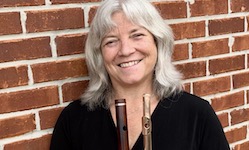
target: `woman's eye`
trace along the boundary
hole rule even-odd
[[[133,33],[132,38],[138,39],[142,37],[143,36],[145,35],[141,33],[137,33],[139,34],[134,34]]]
[[[116,44],[118,40],[111,40],[109,41],[108,41],[104,44],[107,46],[114,46],[115,44],[115,42]]]

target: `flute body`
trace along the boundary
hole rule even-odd
[[[142,126],[142,130],[144,145],[144,150],[152,150],[152,142],[151,137],[152,139],[151,135],[152,127],[151,121],[150,104],[150,94],[144,94],[143,97],[143,109]]]
[[[126,103],[125,99],[119,99],[115,100],[116,115],[117,125],[118,142],[118,150],[129,150],[128,133],[127,120],[126,107]]]

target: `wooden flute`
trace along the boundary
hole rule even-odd
[[[152,144],[151,135],[152,127],[151,120],[150,103],[150,94],[144,94],[143,97],[143,109],[142,126],[142,130],[144,146],[144,150],[152,150]]]
[[[119,99],[115,100],[116,115],[117,125],[118,141],[118,150],[129,150],[128,134],[127,119],[126,107],[126,103],[125,99]]]

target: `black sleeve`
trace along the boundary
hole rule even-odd
[[[203,125],[203,129],[202,133],[203,133],[200,146],[200,150],[230,150],[229,145],[224,133],[223,129],[219,120],[217,116],[214,111],[210,105],[208,105],[205,116],[205,121]]]
[[[53,134],[52,137],[50,146],[50,150],[71,150],[71,141],[70,141],[68,128],[65,109],[64,109],[60,115],[58,119],[54,128]]]

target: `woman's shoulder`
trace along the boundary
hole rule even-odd
[[[81,100],[79,99],[74,101],[73,101],[68,104],[63,110],[61,114],[61,117],[70,119],[71,120],[76,119],[76,120],[80,118],[85,117],[95,116],[101,113],[106,112],[107,109],[104,108],[100,106],[94,109],[95,110],[90,110],[88,106],[86,104],[82,104]]]
[[[173,96],[173,99],[178,100],[180,101],[178,102],[184,103],[188,105],[193,105],[204,106],[209,105],[209,102],[206,100],[196,95],[188,93],[188,92],[183,91],[183,92],[176,94],[178,95]]]
[[[64,107],[59,117],[59,121],[69,121],[75,119],[77,119],[82,112],[87,111],[87,110],[86,106],[82,105],[80,100],[75,100],[71,102],[66,106]]]
[[[81,100],[79,99],[77,100],[75,100],[69,103],[63,110],[63,112],[68,113],[80,113],[78,112],[85,110],[83,111],[87,111],[87,107],[86,106],[81,104]]]
[[[200,97],[189,93],[184,91],[181,92],[165,99],[164,100],[164,101],[168,101],[175,109],[177,108],[182,110],[186,110],[188,109],[192,111],[190,112],[194,111],[197,112],[212,111],[212,109],[210,103],[206,100]]]

